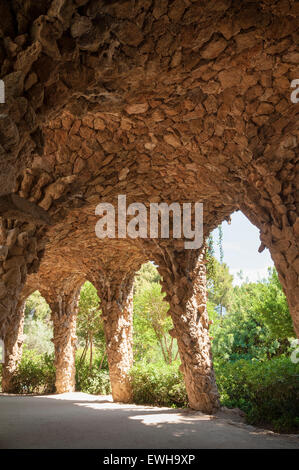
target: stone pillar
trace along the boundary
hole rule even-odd
[[[93,283],[97,288],[101,303],[109,370],[113,398],[115,402],[119,402],[128,403],[132,401],[132,391],[129,373],[133,365],[133,290],[134,274],[124,274],[119,273],[107,277],[100,281],[98,280]]]
[[[4,339],[4,362],[2,372],[2,392],[13,393],[14,389],[13,379],[14,375],[22,356],[23,341],[24,339],[23,333],[24,325],[25,307],[25,303],[23,302],[18,305],[14,314],[9,317],[9,321],[6,329],[6,333]]]
[[[75,366],[76,339],[76,325],[80,290],[77,289],[68,294],[62,292],[58,293],[52,293],[50,298],[45,296],[51,309],[51,316],[54,328],[53,337],[55,352],[56,382],[56,389],[57,393],[75,392],[75,375],[76,371]]]
[[[170,314],[173,321],[174,329],[170,331],[171,335],[177,339],[181,363],[180,368],[184,375],[189,404],[191,408],[207,413],[212,413],[220,407],[212,360],[211,347],[209,333],[209,323],[206,305],[207,301],[205,256],[204,250],[175,250],[171,248],[161,248],[163,255],[158,257],[159,271],[162,276],[162,283],[163,289],[167,294],[165,298],[170,304]]]

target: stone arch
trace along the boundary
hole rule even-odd
[[[117,194],[126,194],[128,202],[175,202],[202,201],[204,205],[205,236],[236,209],[241,209],[260,230],[262,245],[269,247],[287,296],[297,335],[298,331],[298,186],[296,179],[298,162],[298,107],[290,99],[290,84],[297,74],[297,28],[295,2],[230,2],[193,2],[189,5],[168,1],[112,2],[100,3],[84,0],[67,8],[64,2],[49,1],[33,8],[33,0],[22,4],[5,0],[1,6],[1,17],[6,18],[0,43],[0,56],[3,60],[0,77],[5,83],[7,99],[0,122],[0,210],[5,224],[1,234],[0,268],[3,281],[0,285],[0,335],[6,331],[27,276],[38,271],[53,282],[57,266],[68,265],[62,272],[65,277],[93,275],[97,278],[97,257],[105,267],[105,275],[99,277],[110,296],[113,287],[116,305],[124,299],[122,287],[139,262],[154,251],[161,259],[160,268],[169,279],[186,286],[172,297],[179,300],[172,311],[185,310],[194,290],[201,290],[185,270],[203,272],[202,264],[188,255],[183,261],[181,245],[174,243],[167,247],[160,239],[154,247],[150,243],[127,240],[100,242],[94,239],[95,207],[100,201],[114,203]],[[204,386],[212,392],[210,399],[195,388],[190,374],[191,405],[212,409],[217,402],[210,366]],[[192,343],[185,347],[186,358]],[[24,226],[24,215],[31,220]],[[169,280],[168,289],[172,294],[173,288]],[[38,268],[43,257],[44,267]]]
[[[291,197],[292,183],[289,182],[286,188],[288,204],[293,208],[290,222],[283,211],[283,201],[276,191],[283,186],[278,177],[271,176],[260,157],[258,164],[254,163],[250,174],[251,165],[247,165],[248,180],[236,187],[232,186],[227,194],[221,196],[219,190],[223,183],[217,187],[213,181],[213,191],[217,190],[219,194],[217,198],[222,198],[221,203],[205,201],[206,209],[207,231],[211,230],[217,219],[227,218],[232,211],[240,208],[263,233],[266,229],[266,221],[271,221],[275,234],[263,235],[264,241],[266,235],[268,248],[273,251],[283,285],[290,300],[290,307],[296,318],[294,294],[296,298],[296,266],[287,264],[296,260],[296,228],[291,228],[292,220],[297,221]],[[37,168],[26,172],[21,182],[18,194],[22,197],[28,197],[48,211],[54,203],[53,211],[57,220],[64,214],[67,206],[72,210],[99,202],[98,197],[104,195],[106,200],[113,199],[117,193],[124,192],[130,199],[130,181],[135,180],[138,170],[134,170],[134,159],[128,168],[123,168],[121,159],[116,159],[108,153],[95,151],[87,161],[92,163],[92,167],[98,164],[101,171],[99,176],[91,175],[91,169],[77,172],[75,163],[71,170],[63,165],[56,165],[54,173],[44,172]],[[293,150],[296,140],[296,135],[293,129],[291,134],[282,142],[275,164],[277,168],[281,167],[284,155],[295,155]],[[202,200],[201,181],[194,180],[194,185],[189,187],[189,199],[195,201],[199,196]],[[149,196],[140,185],[147,177],[145,173],[139,184],[132,186],[133,193],[138,188],[140,200],[144,200]],[[265,188],[265,194],[262,198],[250,181],[260,186],[263,180],[267,181]],[[90,127],[84,126],[90,130],[89,143],[97,142],[99,131],[94,131]],[[81,121],[67,121],[72,133],[76,122],[79,133],[82,126]],[[90,115],[84,122],[94,127],[97,118]],[[59,135],[50,141],[65,141],[66,137],[71,142],[72,134],[68,136],[65,129],[65,136],[63,140]],[[158,182],[159,175],[152,171],[147,178]],[[285,169],[281,170],[284,174],[292,174],[292,166],[289,162],[289,170]],[[109,164],[111,160],[116,169],[112,172],[113,178],[109,177],[111,170]],[[82,135],[78,135],[78,144],[80,148],[84,142]],[[288,258],[281,250],[290,247]],[[68,155],[69,151],[65,152],[66,147],[63,145],[59,152]],[[288,279],[293,288],[287,290],[286,277]],[[275,213],[275,200],[281,213]],[[205,179],[208,175],[210,170],[205,169]],[[179,178],[179,169],[176,169],[176,177]],[[165,172],[172,168],[165,165]],[[158,184],[163,188],[163,180]],[[272,206],[268,201],[272,196]],[[118,173],[117,164],[121,165]],[[76,187],[77,194],[73,194]],[[80,187],[83,191],[77,192]],[[265,163],[265,157],[261,157]],[[60,208],[63,202],[64,208]],[[73,150],[74,155],[78,154]],[[283,225],[286,229],[282,230]]]

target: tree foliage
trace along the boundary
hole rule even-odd
[[[165,294],[161,292],[160,277],[156,267],[151,263],[147,263],[142,266],[136,277],[134,304],[134,321],[135,339],[134,344],[137,357],[141,359],[152,357],[152,352],[158,358],[160,353],[166,363],[171,364],[178,356],[176,341],[170,336],[169,331],[172,327],[172,321],[168,314],[169,309],[169,305],[164,299]]]
[[[77,334],[79,341],[83,342],[84,346],[81,359],[84,362],[86,356],[89,349],[90,359],[90,368],[92,367],[93,357],[93,350],[95,345],[102,350],[105,351],[105,344],[103,324],[101,315],[100,302],[96,289],[90,282],[85,282],[81,289],[77,325]]]
[[[245,283],[232,289],[229,311],[224,317],[221,323],[216,321],[211,329],[213,337],[213,350],[216,357],[227,360],[248,359],[263,360],[286,352],[289,348],[289,338],[295,336],[285,296],[279,283],[276,271],[270,269],[268,278],[262,281],[254,283]]]
[[[222,264],[215,260],[214,259],[214,264],[215,268],[212,276],[208,280],[208,290],[209,300],[216,305],[215,306],[219,308],[220,315],[222,315],[224,307],[227,311],[231,304],[233,285],[233,275],[230,274],[228,266],[224,263]]]
[[[27,298],[25,306],[25,317],[35,319],[39,319],[49,323],[51,319],[50,314],[50,308],[46,301],[41,295],[39,291],[36,291]]]
[[[134,282],[134,294],[138,294],[142,291],[144,287],[148,287],[150,285],[154,283],[157,284],[161,281],[161,277],[156,266],[152,262],[148,262],[148,263],[143,264],[140,269],[136,274]]]
[[[273,268],[268,268],[269,275],[268,280],[261,285],[261,296],[260,296],[256,306],[256,310],[259,314],[261,319],[267,326],[273,338],[287,339],[287,338],[296,336],[295,334],[286,298],[279,280],[277,271]]]
[[[39,354],[52,354],[54,351],[54,346],[52,341],[53,335],[53,327],[51,319],[50,310],[49,306],[39,292],[38,290],[28,297],[25,306],[25,321],[24,326],[25,344],[29,350],[34,350]]]

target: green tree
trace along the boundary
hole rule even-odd
[[[220,310],[220,315],[222,318],[223,308],[224,307],[228,310],[231,302],[231,296],[233,288],[233,275],[230,274],[228,266],[225,263],[221,264],[215,258],[214,263],[215,269],[212,276],[208,278],[208,290],[209,300],[217,306]]]
[[[215,277],[216,269],[216,261],[217,261],[215,257],[214,242],[213,237],[211,234],[208,238],[206,246],[206,259],[207,263],[206,264],[207,274],[207,278],[208,282],[214,278]]]
[[[90,355],[89,361],[90,363],[90,369],[92,366],[94,345],[102,349],[103,351],[103,360],[106,353],[105,350],[105,342],[103,324],[101,316],[100,301],[96,289],[90,282],[86,282],[81,289],[77,325],[77,337],[84,342],[84,346],[80,361],[80,362],[84,362],[89,349]]]
[[[160,276],[155,266],[151,263],[145,263],[137,274],[135,284],[134,307],[134,344],[136,357],[140,359],[147,357],[153,359],[153,350],[158,345],[164,361],[170,365],[178,356],[176,341],[170,336],[169,331],[172,327],[172,321],[168,314],[169,305],[164,299],[165,294],[161,292]]]
[[[34,350],[40,354],[51,354],[54,350],[54,346],[52,341],[53,335],[53,325],[51,319],[50,307],[38,291],[36,291],[28,297],[25,306],[25,312],[24,333],[25,337],[24,342],[25,347],[30,350]]]
[[[223,242],[223,230],[222,225],[219,225],[218,228],[218,242],[220,258],[220,263],[223,264],[224,257]]]
[[[286,353],[289,347],[289,337],[295,336],[287,306],[286,300],[278,280],[277,273],[270,269],[268,279],[254,283],[247,283],[234,287],[231,293],[231,300],[228,314],[223,319],[221,326],[217,322],[212,326],[213,350],[215,357],[228,360],[247,359],[263,360]]]
[[[293,325],[286,298],[281,285],[279,281],[278,274],[275,268],[269,268],[268,270],[269,276],[267,281],[261,285],[263,294],[259,299],[256,305],[256,310],[260,315],[261,319],[267,326],[273,338],[287,339],[296,336],[293,327]]]
[[[161,277],[156,267],[153,262],[150,262],[143,264],[140,269],[136,274],[134,282],[134,293],[140,293],[143,287],[153,283],[159,283],[161,279]]]
[[[47,324],[51,321],[50,315],[50,308],[46,301],[45,300],[41,295],[39,291],[36,291],[33,293],[27,298],[25,306],[25,317],[32,317],[30,318],[45,320]]]

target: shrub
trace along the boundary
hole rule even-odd
[[[185,386],[182,374],[178,370],[179,365],[178,360],[171,365],[167,365],[163,362],[149,364],[139,363],[134,366],[131,372],[131,376],[133,391],[133,399],[136,404],[144,404],[160,406],[179,407],[186,407],[188,403]]]
[[[264,362],[253,360],[240,359],[234,362],[216,362],[215,367],[217,383],[222,405],[229,407],[238,407],[246,413],[247,423],[268,427],[279,432],[299,432],[299,383],[298,379],[299,365],[292,363],[288,357],[281,356]],[[187,407],[188,401],[183,377],[179,370],[179,360],[167,366],[164,361],[153,363],[137,362],[131,371],[131,378],[133,390],[133,399],[136,404],[175,407]],[[39,354],[35,351],[24,348],[23,357],[14,377],[14,393],[53,393],[55,389],[55,372],[53,355]],[[110,394],[111,390],[108,370],[104,360],[104,368],[100,369],[101,357],[96,356],[90,369],[88,360],[80,364],[76,358],[76,390],[92,394]]]
[[[24,348],[22,359],[16,372],[13,379],[13,393],[22,394],[28,394],[37,393],[42,394],[55,392],[55,378],[54,355],[44,354],[40,354],[35,351]],[[79,366],[79,361],[76,359],[76,390],[93,394],[110,394],[111,392],[109,373],[106,369],[99,370],[100,359],[96,357],[90,370],[88,360]]]
[[[281,356],[264,362],[241,360],[231,363],[219,363],[215,365],[217,383],[221,398],[221,404],[230,407],[238,407],[246,413],[248,423],[269,427],[278,432],[295,432],[299,430],[299,388],[298,375],[299,369],[298,365],[292,363],[288,357]]]
[[[45,354],[39,354],[32,350],[28,350],[24,348],[22,359],[13,379],[13,389],[14,393],[24,394],[37,393],[53,393],[55,390],[55,372],[53,355]]]
[[[109,373],[107,369],[100,369],[99,367],[101,360],[97,357],[95,358],[91,368],[89,366],[89,360],[80,363],[78,356],[76,358],[76,390],[92,394],[101,394],[106,395],[111,393],[111,389],[110,382]]]

